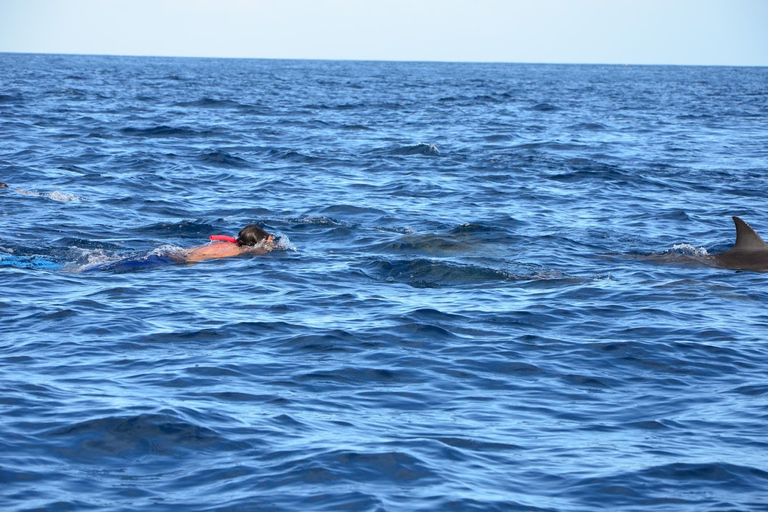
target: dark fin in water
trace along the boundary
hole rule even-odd
[[[733,218],[736,228],[737,235],[735,244],[733,248],[738,249],[750,250],[757,249],[768,249],[768,244],[744,221],[738,217],[734,216]]]

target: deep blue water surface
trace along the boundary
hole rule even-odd
[[[768,274],[712,268],[705,257],[734,243],[733,214],[768,236],[768,69],[174,59],[0,54],[0,180],[10,186],[0,190],[0,510],[348,510],[723,511],[768,510]],[[284,235],[282,248],[262,256],[182,264],[150,265],[119,273],[102,264],[205,243],[211,234],[233,234],[251,222]]]

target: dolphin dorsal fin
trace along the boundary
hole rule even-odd
[[[738,217],[734,216],[733,218],[736,228],[736,241],[733,249],[743,249],[748,250],[762,248],[768,248],[768,244],[744,221]]]

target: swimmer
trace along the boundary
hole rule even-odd
[[[45,193],[20,189],[12,189],[5,183],[0,182],[0,188],[6,188],[20,194],[24,195],[42,197],[58,201],[76,201],[85,200],[86,198],[81,197],[69,194],[62,193],[58,191],[54,191],[49,193]]]
[[[269,252],[274,248],[275,237],[256,225],[248,225],[240,231],[237,238],[221,235],[214,235],[210,237],[212,243],[185,249],[175,250],[171,252],[164,250],[157,250],[147,254],[135,255],[115,261],[110,261],[87,266],[84,271],[99,271],[130,272],[138,269],[168,264],[193,263],[213,259],[232,257],[244,255],[257,255]]]
[[[11,189],[14,191],[23,194],[27,195],[31,195],[32,194],[28,191],[19,189]],[[9,187],[6,183],[0,182],[0,188],[9,188]]]
[[[269,252],[274,248],[275,237],[257,225],[248,225],[240,231],[237,238],[215,235],[210,237],[213,243],[199,246],[184,250],[180,256],[185,262],[196,262],[218,258],[234,257],[244,255],[257,255]]]
[[[138,269],[168,264],[191,263],[213,259],[233,257],[245,255],[258,255],[270,252],[276,248],[276,241],[275,236],[256,225],[248,225],[240,231],[237,238],[221,235],[214,235],[210,237],[212,243],[186,249],[179,249],[171,251],[163,249],[158,249],[149,253],[134,255],[117,260],[96,262],[77,267],[60,262],[49,260],[43,256],[18,256],[11,254],[0,253],[0,266],[11,266],[21,268],[56,270],[69,266],[71,271],[82,272],[102,271],[127,272],[134,271]]]

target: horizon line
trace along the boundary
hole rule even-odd
[[[33,55],[99,57],[154,58],[163,59],[200,59],[223,60],[261,60],[284,61],[350,62],[393,63],[431,63],[454,64],[500,64],[521,65],[598,66],[636,66],[659,67],[723,67],[746,68],[766,68],[768,65],[750,64],[686,64],[664,63],[574,62],[513,61],[484,60],[435,60],[401,59],[394,58],[390,59],[333,58],[303,57],[253,57],[231,56],[205,56],[183,55],[111,53],[46,52],[34,51],[10,51],[0,50],[0,54]]]

